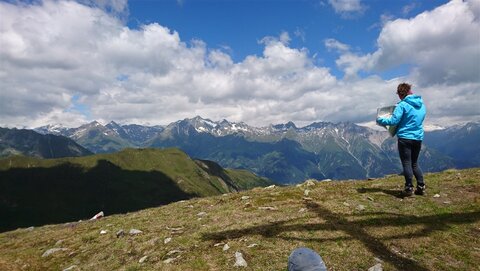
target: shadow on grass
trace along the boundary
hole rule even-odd
[[[356,192],[363,193],[372,193],[381,192],[385,194],[393,196],[397,198],[404,199],[402,198],[408,197],[400,190],[392,190],[376,188],[360,188],[356,190],[358,191]]]
[[[176,182],[160,171],[149,171],[125,170],[107,160],[99,160],[96,166],[87,170],[75,164],[66,163],[50,168],[12,168],[0,172],[0,232],[18,228],[88,219],[100,211],[104,211],[106,215],[124,213],[162,205],[197,196],[185,192],[179,188]]]
[[[460,224],[473,223],[480,220],[480,211],[472,212],[443,214],[426,216],[420,217],[412,215],[402,215],[378,212],[374,213],[365,213],[361,216],[375,216],[372,218],[349,220],[348,217],[356,217],[355,215],[347,216],[334,213],[318,204],[314,202],[308,201],[305,204],[308,210],[316,214],[326,222],[322,223],[294,223],[296,219],[285,220],[252,227],[203,234],[203,239],[217,242],[229,239],[234,239],[249,235],[260,235],[266,238],[277,238],[288,240],[322,242],[346,240],[358,240],[363,243],[366,248],[374,254],[395,266],[400,270],[410,270],[425,271],[429,269],[410,259],[402,256],[392,251],[385,245],[384,241],[396,239],[411,238],[427,236],[433,232],[446,230],[453,224]],[[378,238],[369,234],[367,228],[378,227],[409,227],[407,226],[420,225],[424,227],[421,230],[411,233],[388,236],[382,238]],[[328,238],[305,238],[282,236],[282,233],[291,232],[310,232],[313,231],[342,231],[347,236]]]

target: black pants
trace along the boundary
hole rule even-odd
[[[418,164],[418,160],[419,154],[421,149],[422,141],[398,138],[398,147],[399,153],[403,168],[403,172],[405,179],[405,187],[413,187],[412,180],[414,175],[417,181],[417,186],[424,186],[423,174]]]

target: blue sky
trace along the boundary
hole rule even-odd
[[[360,9],[355,9],[351,11],[336,12],[333,6],[326,0],[262,0],[258,1],[220,0],[181,1],[169,0],[156,1],[146,0],[129,1],[128,9],[129,13],[127,24],[130,28],[137,28],[150,23],[156,22],[178,32],[182,40],[188,41],[196,39],[203,40],[211,48],[225,48],[236,62],[242,61],[247,55],[262,55],[263,47],[260,41],[266,36],[278,36],[283,32],[290,32],[290,46],[296,48],[307,48],[310,56],[316,56],[317,64],[329,66],[336,76],[343,76],[335,65],[336,53],[328,50],[324,44],[324,40],[332,38],[351,45],[357,52],[369,52],[376,49],[376,39],[381,31],[382,19],[407,18],[412,17],[426,10],[430,10],[449,1],[441,0],[418,1],[414,0],[396,0],[390,1],[372,0],[360,2]],[[396,71],[388,71],[381,75],[386,78],[396,76]]]
[[[292,121],[301,126],[317,121],[349,121],[373,127],[376,107],[398,103],[395,88],[401,82],[411,83],[415,92],[423,97],[427,106],[427,124],[445,126],[480,120],[480,0],[423,0],[320,0],[222,1],[84,0],[70,1],[58,0],[0,1],[0,126],[33,127],[48,124],[75,126],[92,121],[158,125],[198,115],[215,120],[225,119],[260,126]]]

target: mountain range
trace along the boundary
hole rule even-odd
[[[480,163],[480,123],[468,123],[465,125],[458,125],[442,130],[438,130],[428,133],[425,139],[425,143],[443,153],[453,159],[456,167],[461,168],[477,167]]]
[[[214,121],[198,117],[176,121],[165,126],[122,125],[113,122],[103,125],[95,121],[76,128],[67,128],[56,126],[45,126],[34,129],[40,133],[62,135],[70,138],[94,153],[105,153],[114,152],[127,147],[151,147],[155,148],[178,147],[193,157],[216,161],[223,167],[247,169],[280,183],[297,183],[309,178],[356,179],[375,177],[401,172],[395,139],[390,137],[386,131],[379,131],[347,122],[336,123],[324,122],[316,122],[304,127],[298,127],[292,122],[264,127],[254,127],[242,122]],[[424,171],[434,172],[454,167],[459,168],[480,166],[480,147],[478,143],[480,136],[480,123],[469,123],[464,125],[426,133],[424,145],[420,159]]]

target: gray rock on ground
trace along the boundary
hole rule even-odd
[[[130,229],[129,234],[132,235],[137,235],[143,233],[143,231],[136,229],[132,229],[134,228]]]
[[[50,249],[49,249],[42,254],[42,257],[46,257],[51,255],[57,252],[62,251],[66,251],[69,249],[67,248],[52,248]]]
[[[368,271],[383,271],[383,267],[381,263],[377,263],[377,264],[369,268]]]
[[[243,257],[242,253],[237,251],[236,253],[235,251],[235,255],[236,261],[234,265],[234,267],[247,267],[248,265],[244,258]]]
[[[116,232],[116,237],[118,238],[125,235],[125,233],[123,229],[120,229],[120,230]]]
[[[361,205],[359,205],[355,208],[359,211],[361,211],[365,210],[365,206],[360,204]]]
[[[200,217],[207,215],[207,213],[203,211],[201,212],[200,212],[196,215]]]
[[[226,250],[230,249],[230,246],[227,244],[224,245],[222,250],[224,251],[228,251]]]
[[[148,256],[143,256],[143,257],[139,259],[139,263],[143,263],[144,262],[147,260]]]

